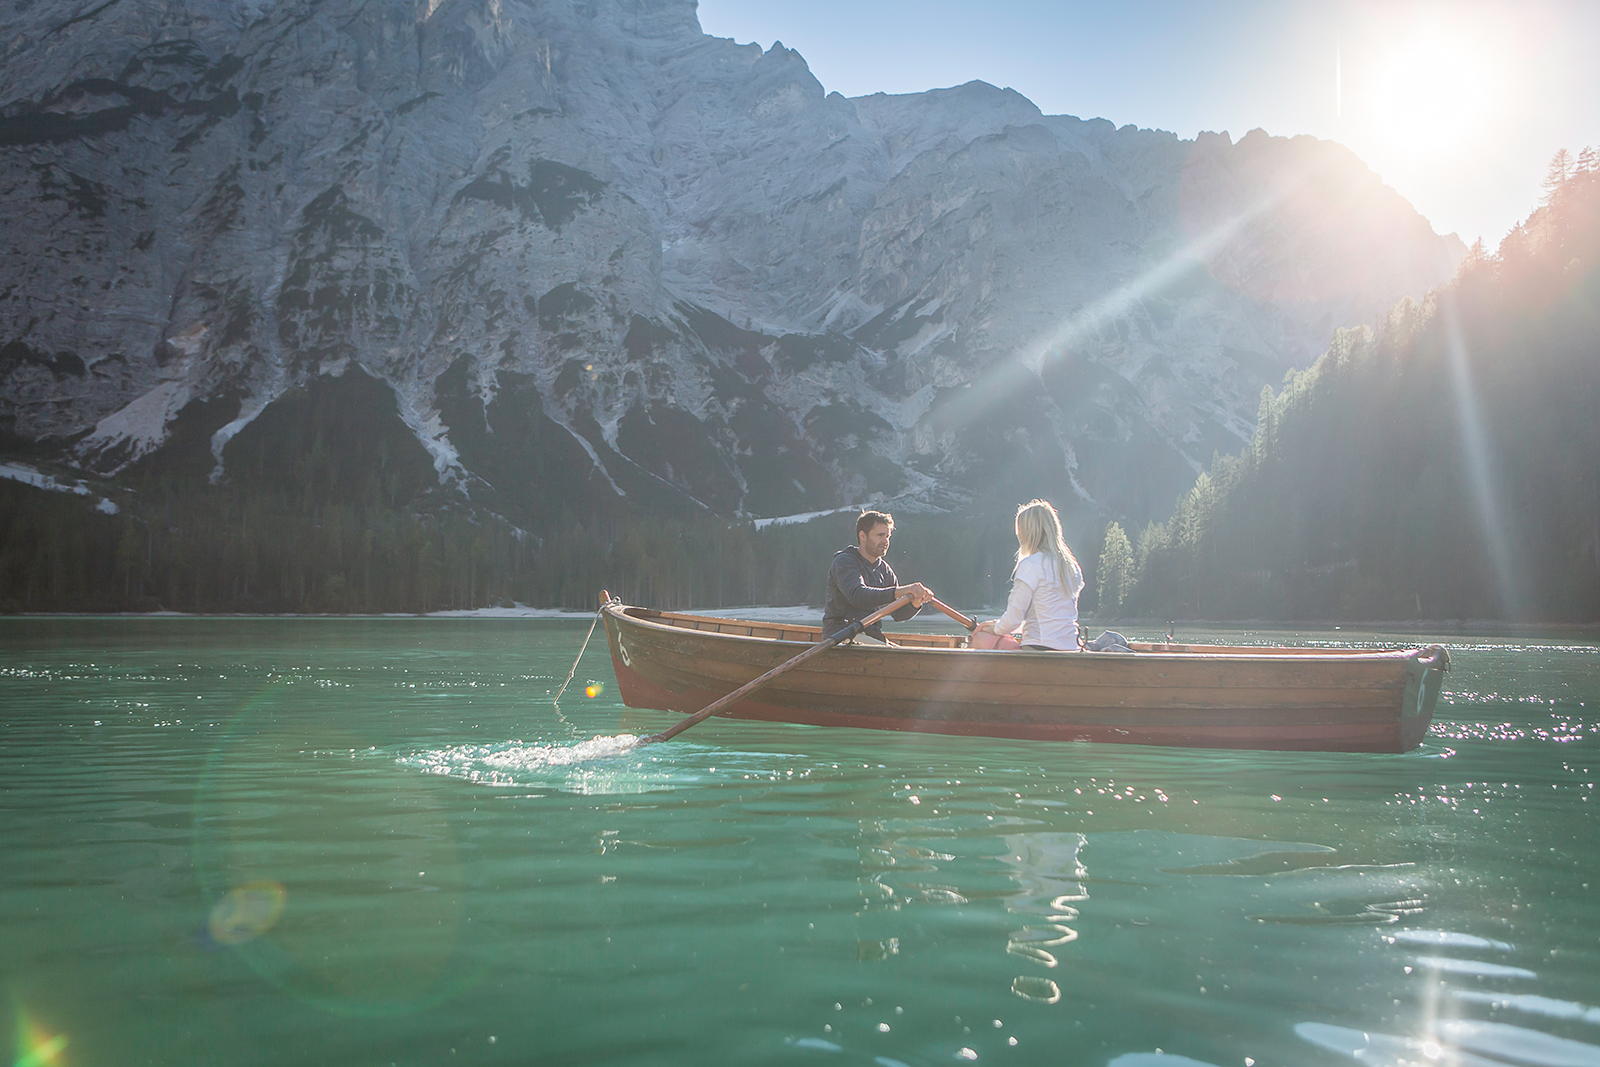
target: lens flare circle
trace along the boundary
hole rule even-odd
[[[259,880],[234,887],[213,906],[208,922],[208,931],[217,943],[225,945],[239,945],[259,937],[272,927],[283,915],[287,901],[287,891],[281,883],[269,880]]]
[[[68,1045],[68,1037],[64,1034],[54,1033],[34,1021],[18,1006],[15,1012],[15,1025],[16,1043],[13,1067],[53,1067],[63,1062],[61,1054]]]
[[[344,692],[333,697],[276,684],[254,695],[219,733],[201,774],[192,820],[196,874],[209,905],[201,929],[217,944],[231,950],[264,981],[320,1009],[345,1017],[382,1018],[413,1014],[461,994],[481,981],[499,951],[487,923],[473,922],[467,888],[473,876],[463,861],[448,788],[412,775],[370,745],[378,719],[393,713],[384,703],[367,707]]]

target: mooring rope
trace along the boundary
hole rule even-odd
[[[595,629],[601,617],[603,606],[596,613],[590,629],[566,679],[552,701],[553,705],[558,705],[559,700],[570,684]]]

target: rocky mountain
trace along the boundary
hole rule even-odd
[[[0,448],[9,458],[110,483],[166,454],[223,485],[304,430],[306,410],[421,444],[442,492],[525,526],[559,503],[600,492],[658,511],[775,517],[883,499],[903,507],[952,508],[1047,494],[1097,522],[1161,514],[1213,453],[1247,442],[1261,389],[1322,352],[1335,326],[1360,323],[1449,276],[1461,252],[1343,147],[1309,138],[1173,134],[1043,113],[1020,94],[978,82],[913,95],[848,98],[825,91],[796,52],[704,36],[687,0],[14,0],[4,16],[0,79]]]

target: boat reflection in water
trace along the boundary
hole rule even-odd
[[[1008,853],[1003,859],[1012,866],[1021,890],[1008,901],[1009,911],[1028,917],[1024,925],[1010,934],[1006,952],[1046,969],[1058,968],[1060,947],[1078,940],[1078,931],[1069,925],[1080,917],[1079,905],[1089,898],[1086,880],[1088,873],[1080,858],[1087,839],[1083,833],[1038,833],[1005,836]],[[1012,982],[1012,992],[1027,1001],[1050,1004],[1060,1001],[1062,994],[1057,981],[1037,973],[1017,975]]]
[[[1600,1046],[1587,1039],[1600,1020],[1600,1009],[1545,993],[1559,986],[1543,973],[1553,957],[1467,928],[1472,920],[1438,904],[1455,875],[1405,860],[1377,863],[1364,842],[1333,846],[1309,842],[1259,840],[1160,830],[1122,830],[1099,833],[1045,832],[1005,835],[1002,861],[1019,888],[1007,898],[1008,911],[1024,917],[1007,941],[1007,952],[1028,964],[1010,990],[1026,1000],[1062,1006],[1076,1025],[1111,1012],[1132,1013],[1151,1037],[1152,1049],[1111,1058],[1110,1067],[1136,1067],[1185,1062],[1182,1057],[1159,1058],[1161,1045],[1176,1040],[1207,1054],[1202,1063],[1297,1062],[1308,1046],[1365,1064],[1439,1063],[1531,1067],[1600,1067]],[[1270,1037],[1239,1022],[1251,1018],[1294,1020],[1285,1033]],[[1094,878],[1084,857],[1092,845]]]

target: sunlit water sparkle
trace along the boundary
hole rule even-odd
[[[1600,1065],[1600,831],[1592,808],[1600,764],[1600,660],[1588,635],[1444,637],[1454,660],[1433,730],[1420,750],[1400,756],[1231,752],[927,737],[713,720],[661,745],[638,743],[678,717],[620,706],[603,646],[594,642],[577,676],[600,687],[551,706],[588,623],[472,620],[0,619],[0,965],[14,1062],[211,1064],[715,1063],[1209,1065]],[[1179,639],[1382,648],[1418,639],[1363,631],[1277,632],[1255,628],[1179,633]]]
[[[631,772],[648,774],[648,760],[634,761],[619,771],[617,760],[637,751],[642,738],[633,733],[598,737],[570,744],[528,744],[518,741],[491,744],[461,745],[423,751],[398,757],[396,763],[436,774],[455,776],[475,783],[508,787],[551,784],[551,770],[566,772],[566,782],[587,780],[587,776],[603,770],[613,779]],[[577,774],[568,769],[579,767]]]

